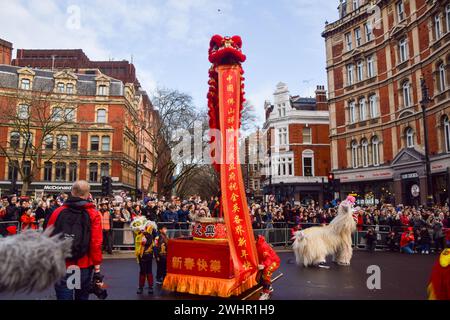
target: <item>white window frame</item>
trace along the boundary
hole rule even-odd
[[[408,48],[408,43],[407,38],[404,38],[399,41],[399,55],[400,63],[406,62],[409,57]]]
[[[356,169],[357,168],[359,167],[358,158],[359,145],[358,145],[357,141],[353,141],[351,147],[352,168]]]
[[[378,100],[376,94],[373,94],[369,96],[369,106],[370,116],[371,118],[375,118],[378,117]]]
[[[354,66],[353,64],[349,64],[347,67],[347,82],[349,86],[353,85],[354,83]]]
[[[435,36],[435,40],[439,40],[441,38],[442,34],[441,19],[440,14],[439,14],[434,17],[434,26]]]
[[[369,56],[367,59],[367,75],[369,79],[375,76],[374,59],[374,57],[373,56]]]
[[[58,82],[56,86],[56,89],[57,93],[65,93],[65,84],[62,82]]]
[[[288,132],[287,127],[280,127],[282,128],[278,128],[278,145],[280,146],[284,146],[288,145],[289,141],[288,140]]]
[[[361,141],[362,153],[362,166],[365,168],[369,166],[369,144],[366,138]]]
[[[107,123],[107,113],[106,109],[105,109],[102,108],[97,110],[97,120],[96,118],[97,121],[95,122],[100,123],[104,124]],[[104,113],[104,121],[99,121],[102,120],[103,119],[103,115],[102,118],[101,120],[100,114],[101,111],[105,112]]]
[[[448,153],[450,153],[450,121],[448,116],[446,116],[443,123],[444,133],[445,147],[445,151]]]
[[[349,32],[345,34],[345,38],[346,42],[347,51],[351,51],[353,48],[352,38],[352,34],[353,33]]]
[[[354,28],[355,38],[355,43],[356,47],[360,47],[362,44],[362,37],[361,28],[359,27],[355,29]]]
[[[107,96],[108,94],[108,86],[106,85],[100,85],[99,84],[98,89],[97,95],[100,96]]]
[[[367,104],[366,99],[367,98],[363,97],[359,100],[359,119],[360,121],[364,121],[367,120]]]
[[[74,94],[74,87],[75,87],[72,83],[68,83],[66,86],[66,93],[69,94]]]
[[[373,34],[372,25],[370,21],[368,21],[368,22],[364,24],[364,26],[366,37],[366,42],[370,42],[372,39]]]
[[[29,79],[21,79],[20,88],[20,89],[25,90],[30,90],[31,88],[31,80]],[[25,84],[24,86],[24,82],[27,82],[26,86]]]
[[[375,166],[379,166],[380,164],[379,140],[377,136],[374,136],[372,139],[372,157],[373,165]]]
[[[409,81],[405,81],[402,86],[402,90],[404,106],[406,108],[410,107],[412,105],[411,92],[411,87]]]
[[[450,5],[449,3],[446,7],[446,20],[447,32],[450,32]]]
[[[355,101],[351,101],[350,103],[349,101],[349,120],[350,124],[352,124],[356,122],[356,103]]]
[[[357,62],[357,81],[359,82],[364,80],[364,65],[362,60],[361,60]]]
[[[302,153],[302,173],[303,177],[315,177],[315,173],[314,158],[314,152],[311,150],[304,150]],[[305,159],[311,159],[311,174],[310,176],[306,176],[305,171]]]
[[[439,75],[439,86],[440,92],[442,92],[446,90],[446,77],[445,66],[443,62],[442,64],[440,64],[438,69]]]
[[[312,144],[312,131],[311,127],[303,127],[302,132],[303,144]],[[309,137],[308,141],[307,139],[306,141],[305,137]],[[307,133],[305,136],[305,131],[307,131]]]
[[[357,10],[360,6],[360,0],[353,0],[352,3],[352,8],[353,10]]]
[[[102,136],[101,139],[101,143],[100,150],[103,152],[107,152],[111,150],[111,137],[109,136]],[[106,139],[108,141],[107,146],[107,148],[104,148]]]
[[[409,148],[414,148],[414,130],[412,128],[408,128],[406,131],[406,147]]]
[[[405,18],[405,10],[403,1],[398,1],[396,5],[397,10],[397,14],[398,22],[402,22]]]

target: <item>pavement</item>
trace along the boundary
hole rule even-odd
[[[273,300],[379,300],[421,300],[426,299],[426,290],[431,269],[438,255],[408,255],[390,252],[379,252],[371,253],[355,250],[351,266],[347,267],[340,266],[330,263],[330,269],[312,268],[305,268],[297,266],[294,261],[294,256],[292,252],[286,251],[279,252],[281,260],[281,266],[279,270],[284,276],[274,283]],[[129,254],[122,253],[106,258],[102,266],[102,271],[105,275],[105,282],[108,286],[109,300],[182,300],[213,299],[209,297],[200,297],[162,291],[159,286],[155,286],[155,291],[153,295],[148,295],[145,289],[143,296],[136,294],[138,267],[135,259],[129,258]],[[51,288],[43,292],[28,294],[22,293],[10,294],[0,293],[0,300],[55,300],[54,290]],[[380,267],[380,278],[381,290],[370,290],[367,286],[367,280],[370,276],[367,271],[368,267],[374,265]],[[157,267],[154,265],[154,273]],[[257,299],[256,295],[252,299]]]

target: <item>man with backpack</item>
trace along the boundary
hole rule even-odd
[[[72,267],[65,277],[55,284],[56,295],[58,300],[89,300],[89,294],[92,290],[92,283],[100,285],[103,281],[103,277],[100,272],[100,265],[102,261],[102,216],[97,210],[93,202],[90,201],[90,187],[88,182],[80,180],[73,184],[70,197],[66,200],[62,206],[57,209],[52,213],[48,223],[48,227],[54,226],[53,234],[60,234],[63,238],[72,238],[72,253],[70,258],[66,260],[66,268]],[[79,268],[79,281],[73,280],[77,273],[72,270]],[[78,288],[75,286],[79,284]]]

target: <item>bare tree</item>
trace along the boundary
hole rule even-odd
[[[247,101],[244,102],[243,108],[241,114],[241,130],[243,131],[247,131],[256,129],[257,125],[256,121],[257,121],[256,111],[255,108],[251,102],[247,100]]]
[[[0,156],[6,157],[10,165],[15,171],[12,183],[15,183],[15,176],[20,175],[22,182],[21,194],[25,196],[32,182],[36,180],[43,166],[44,161],[49,161],[57,157],[59,153],[66,149],[68,142],[64,135],[58,136],[56,143],[58,148],[45,148],[45,144],[55,143],[49,140],[57,131],[61,131],[64,127],[73,122],[77,107],[64,95],[52,93],[51,89],[43,89],[39,91],[15,90],[2,97],[0,101],[0,125],[11,129],[6,141],[0,142]]]

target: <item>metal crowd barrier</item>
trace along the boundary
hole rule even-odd
[[[15,226],[18,233],[19,231],[20,233],[20,223],[16,221],[0,221],[0,237],[4,237],[8,235],[7,227],[11,226]]]

